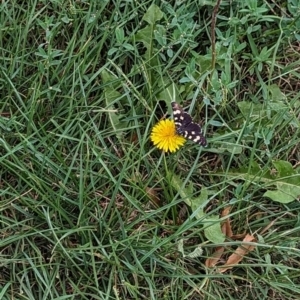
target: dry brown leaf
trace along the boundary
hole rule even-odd
[[[210,268],[215,266],[219,260],[223,253],[225,248],[222,246],[218,247],[217,247],[215,252],[214,252],[210,258],[206,259],[205,264],[205,266]]]
[[[236,265],[238,265],[245,255],[247,255],[249,251],[252,251],[255,247],[252,245],[242,244],[242,245],[238,247],[234,253],[229,257],[227,261],[224,265],[224,267],[219,267],[218,270],[221,273],[223,273],[230,269],[231,269]],[[251,235],[247,234],[244,239],[243,242],[250,242],[256,239]]]
[[[278,218],[272,221],[262,230],[260,234],[262,235],[267,231],[268,231],[270,227],[271,227],[277,222]]]
[[[229,215],[231,208],[231,206],[227,206],[226,209],[225,207],[221,213],[221,217],[227,217],[225,216]]]
[[[222,232],[226,235],[224,236],[231,237],[233,235],[232,228],[231,230],[230,218],[227,218],[222,224],[222,228],[221,226]],[[230,212],[231,208],[231,206],[228,206],[222,211],[221,216],[222,218],[228,216]]]
[[[158,207],[160,206],[160,198],[158,196],[157,189],[153,188],[146,187],[146,192],[152,203]]]
[[[213,267],[217,264],[221,257],[223,253],[225,248],[222,246],[218,246],[215,251],[210,258],[208,258],[205,262],[206,267]],[[230,222],[230,220],[228,217],[222,224],[221,229],[225,236],[230,237],[231,237],[232,233]],[[221,216],[222,218],[228,216],[232,207],[228,206],[222,211]]]
[[[240,234],[236,234],[232,235],[231,239],[234,240],[240,240],[244,239],[247,234],[246,233],[242,233]]]

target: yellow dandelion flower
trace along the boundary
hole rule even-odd
[[[166,152],[171,151],[169,152],[174,152],[184,144],[186,140],[185,138],[181,136],[176,133],[175,124],[173,120],[165,119],[167,120],[162,120],[153,127],[150,138],[151,140],[157,148],[162,150]]]

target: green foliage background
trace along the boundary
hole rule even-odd
[[[299,1],[220,1],[214,26],[212,16],[217,1],[96,1],[31,0],[27,1],[2,1],[0,5],[0,244],[0,299],[299,299],[299,236],[300,156],[299,45],[300,38]],[[148,141],[152,126],[160,119],[171,114],[170,103],[175,98],[203,127],[210,145],[205,150],[189,142],[175,154],[161,153]],[[235,235],[249,233],[256,237],[255,250],[249,253],[239,265],[223,274],[205,266],[205,261],[220,244],[228,250],[220,264],[242,243],[238,240],[226,239],[222,232],[220,214],[229,204],[231,225]]]

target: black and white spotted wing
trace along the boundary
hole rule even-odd
[[[191,116],[180,107],[180,105],[175,102],[171,102],[173,113],[174,120],[177,133],[188,139],[205,147],[207,146],[207,141],[205,137],[203,136],[201,126],[196,123],[193,122]]]

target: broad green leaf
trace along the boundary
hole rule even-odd
[[[235,47],[237,47],[235,49],[235,53],[237,53],[241,51],[245,48],[246,48],[247,44],[248,43],[244,42],[240,44],[239,43],[237,40]]]
[[[214,90],[220,90],[221,88],[220,82],[219,80],[218,73],[217,71],[213,71],[212,74],[211,81],[211,85]]]
[[[209,119],[208,124],[216,127],[223,127],[224,125],[224,123],[219,121],[214,120],[210,120]]]
[[[177,86],[173,83],[168,85],[169,78],[163,78],[163,80],[159,81],[159,84],[158,89],[159,89],[163,90],[157,95],[157,99],[160,100],[164,100],[168,105],[169,103],[169,107],[171,107],[170,104],[173,101],[178,101],[179,97],[179,92]],[[166,87],[167,85],[167,89]]]
[[[216,1],[199,0],[198,4],[200,8],[201,7],[206,5],[210,6],[214,6],[216,5]]]
[[[211,69],[211,58],[201,55],[194,54],[197,53],[193,51],[193,53],[196,57],[196,62],[199,68],[199,72],[202,74]]]
[[[157,5],[153,4],[148,8],[148,9],[144,16],[143,15],[143,20],[145,20],[148,24],[153,25],[158,21],[162,19],[163,15],[163,13]]]
[[[159,50],[153,48],[153,28],[150,26],[146,26],[146,27],[138,31],[138,32],[135,37],[137,42],[138,41],[143,43],[143,44],[146,48],[145,54],[143,55],[145,59],[145,63],[149,66],[146,69],[150,83],[149,83],[151,86],[151,82],[152,74],[156,68],[161,66],[158,55],[153,55],[153,53],[157,53],[158,51]]]
[[[255,104],[251,102],[245,101],[240,101],[242,102],[238,102],[237,104],[241,112],[247,120],[248,116],[249,117],[253,120],[258,119],[262,117],[266,114],[262,104]]]
[[[161,63],[160,65],[159,57],[156,55],[153,56],[152,54],[152,50],[154,52],[157,50],[149,48],[146,51],[144,56],[146,59],[148,67],[149,68],[151,68],[152,73],[156,74],[158,73],[153,71],[159,68],[161,68]],[[148,73],[150,73],[150,69],[148,71]],[[157,74],[162,74],[160,72]]]
[[[219,217],[217,216],[210,216],[210,217],[205,219],[205,227],[204,231],[206,238],[216,244],[220,244],[224,242],[225,238],[225,236],[222,232],[220,224]],[[212,225],[207,225],[209,223]]]
[[[281,161],[277,161],[273,162],[273,164],[277,170],[278,172],[278,176],[283,177],[288,177],[286,180],[286,182],[292,182],[295,184],[296,184],[300,185],[300,177],[299,179],[300,174],[297,174],[297,173],[289,162],[280,160]]]
[[[263,196],[268,197],[275,201],[283,203],[287,203],[291,202],[300,197],[300,175],[295,171],[290,163],[286,161],[277,161],[273,163],[278,172],[275,181],[276,186],[276,190],[267,191]]]
[[[180,177],[174,174],[173,175],[171,181],[171,183],[172,185],[179,194],[184,201],[188,206],[191,206],[191,199],[190,194],[191,196],[190,189],[192,187],[189,187],[189,189],[181,187],[183,186],[183,182],[180,178]]]
[[[117,77],[105,70],[104,69],[101,73],[101,77],[104,83],[106,83],[105,87],[104,88],[104,92],[105,96],[107,113],[112,127],[118,138],[119,138],[121,133],[121,129],[126,128],[126,124],[125,123],[120,121],[121,116],[123,115],[118,115],[113,104],[116,100],[121,100],[123,96],[120,92],[118,92],[117,88],[119,85],[117,78]]]
[[[135,36],[136,41],[141,42],[142,42],[145,47],[148,49],[153,41],[152,34],[153,36],[153,28],[149,25],[139,30]]]
[[[191,253],[185,254],[184,249],[184,241],[182,238],[178,243],[178,251],[181,252],[183,257],[194,258],[201,257],[203,253],[203,250],[201,246],[200,245],[195,248]]]
[[[135,47],[128,43],[124,43],[123,46],[126,50],[133,51],[135,50]]]
[[[220,146],[220,148],[229,152],[229,153],[236,154],[241,154],[243,151],[243,147],[237,145],[233,143],[231,144],[224,144]]]
[[[277,161],[272,163],[278,172],[275,175],[269,171],[269,168],[261,169],[256,162],[252,162],[250,167],[244,167],[237,170],[233,170],[227,173],[228,178],[232,177],[232,179],[244,180],[246,183],[255,184],[259,186],[257,183],[261,183],[261,188],[268,189],[264,194],[265,197],[268,197],[275,201],[283,203],[288,203],[297,199],[300,195],[300,173],[293,169],[292,165],[286,161]]]
[[[163,17],[163,13],[157,5],[153,4],[149,8],[143,17],[143,18],[149,25],[138,31],[135,37],[135,41],[142,42],[146,49],[145,53],[143,56],[145,60],[144,63],[147,66],[144,68],[147,73],[147,77],[149,80],[150,87],[153,80],[151,79],[158,74],[156,73],[161,74],[161,64],[159,60],[159,55],[155,55],[159,53],[159,49],[155,49],[153,44],[155,39],[154,29],[155,31],[155,23]]]
[[[274,201],[282,203],[289,203],[300,197],[300,187],[293,187],[289,185],[285,184],[277,184],[277,190],[273,191],[269,191],[265,192],[263,196],[271,199]]]
[[[118,49],[113,47],[114,48],[110,48],[108,52],[109,57],[110,56],[114,54],[114,53],[118,51]]]
[[[205,237],[209,240],[214,243],[222,243],[225,238],[221,230],[221,224],[217,216],[211,217],[206,217],[203,208],[208,202],[208,192],[206,188],[203,188],[199,197],[195,198],[192,197],[193,187],[192,183],[189,184],[188,187],[183,187],[183,181],[177,176],[173,174],[171,182],[172,186],[176,189],[186,204],[191,207],[192,212],[195,213],[195,217],[202,220],[205,225],[210,224],[204,231]]]
[[[123,28],[117,27],[115,31],[116,39],[119,44],[121,44],[125,41],[124,40],[125,37]]]
[[[275,101],[281,101],[286,99],[286,97],[281,91],[278,85],[277,84],[273,84],[269,86],[267,86],[267,87],[272,96],[272,100]]]
[[[208,193],[206,188],[203,188],[199,197],[191,199],[191,208],[193,212],[197,211],[196,218],[198,219],[203,218],[204,215],[203,208],[208,202]],[[198,208],[202,207],[201,208],[201,209]]]
[[[252,161],[249,165],[250,166],[242,166],[240,169],[241,171],[247,173],[245,174],[249,174],[257,176],[262,176],[259,174],[263,172],[262,171],[259,165],[256,161]]]

